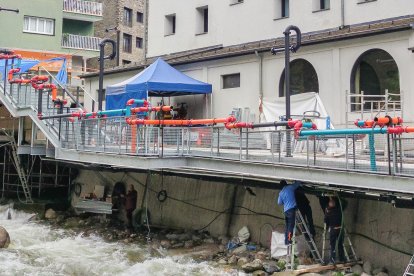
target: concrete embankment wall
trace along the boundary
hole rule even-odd
[[[111,192],[113,183],[121,181],[127,184],[133,184],[138,193],[137,209],[147,206],[150,212],[152,224],[171,228],[194,229],[198,230],[203,228],[216,236],[224,235],[235,236],[240,228],[244,226],[248,226],[253,241],[269,246],[272,228],[284,232],[283,208],[276,203],[279,190],[252,188],[256,196],[251,195],[243,186],[220,182],[214,182],[174,176],[161,176],[154,173],[149,180],[146,173],[120,173],[100,172],[99,178],[97,172],[83,170],[75,181],[82,184],[82,193],[92,193],[94,185],[105,185],[107,190]],[[353,242],[358,254],[362,259],[371,261],[375,267],[385,266],[391,271],[390,275],[401,275],[410,257],[380,244],[375,241],[404,252],[414,252],[414,210],[402,209],[397,209],[386,203],[354,198],[347,198],[348,205],[344,213],[345,222],[349,232],[358,234],[352,235]],[[323,220],[323,213],[316,196],[307,195],[311,202],[315,223],[317,227],[317,244],[321,243]],[[157,193],[162,190],[166,190],[169,198],[164,202],[157,201]],[[145,186],[148,186],[147,195],[144,199]]]

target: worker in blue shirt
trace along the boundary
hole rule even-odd
[[[284,205],[284,211],[286,227],[285,232],[285,245],[288,245],[292,243],[292,238],[295,225],[295,221],[296,211],[297,205],[295,197],[295,190],[300,187],[300,182],[295,182],[289,186],[285,180],[281,180],[280,183],[283,188],[282,189],[279,194],[278,201],[278,205]]]

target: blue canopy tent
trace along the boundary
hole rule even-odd
[[[130,99],[146,99],[150,96],[155,97],[164,97],[201,94],[208,94],[212,93],[212,85],[194,79],[182,73],[171,66],[159,57],[153,64],[135,76],[118,84],[106,87],[106,110],[109,110],[125,108],[126,102]]]

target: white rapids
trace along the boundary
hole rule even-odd
[[[198,263],[182,256],[156,258],[151,256],[144,245],[113,243],[109,243],[97,236],[83,237],[73,234],[65,230],[57,230],[38,223],[29,221],[33,215],[11,209],[12,220],[8,220],[8,206],[0,206],[0,225],[7,229],[10,235],[11,241],[9,248],[0,250],[0,275],[87,275],[221,275],[238,275],[236,271],[228,272],[212,266],[206,262]]]

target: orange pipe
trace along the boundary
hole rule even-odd
[[[382,125],[388,125],[392,124],[394,125],[398,125],[403,123],[403,119],[399,117],[396,117],[392,118],[388,116],[384,116],[386,117],[376,117],[374,120],[377,124]]]
[[[400,135],[404,133],[413,133],[414,131],[414,127],[407,127],[398,126],[394,127],[391,127],[387,128],[387,133],[389,134],[393,134]]]
[[[230,123],[235,122],[236,118],[232,116],[227,118],[209,119],[186,120],[155,120],[135,119],[127,118],[126,121],[129,125],[158,125],[181,126],[202,125],[211,125],[221,123],[226,124]]]
[[[154,107],[141,107],[131,108],[131,113],[136,114],[134,113],[147,112],[157,112],[161,111],[165,112],[169,112],[174,109],[173,108],[172,106],[158,106]]]
[[[137,125],[132,125],[131,128],[131,153],[135,153],[136,152],[137,144]]]
[[[19,73],[20,72],[20,68],[17,68],[9,70],[8,75],[8,80],[10,83],[13,79],[13,77],[15,73]]]

